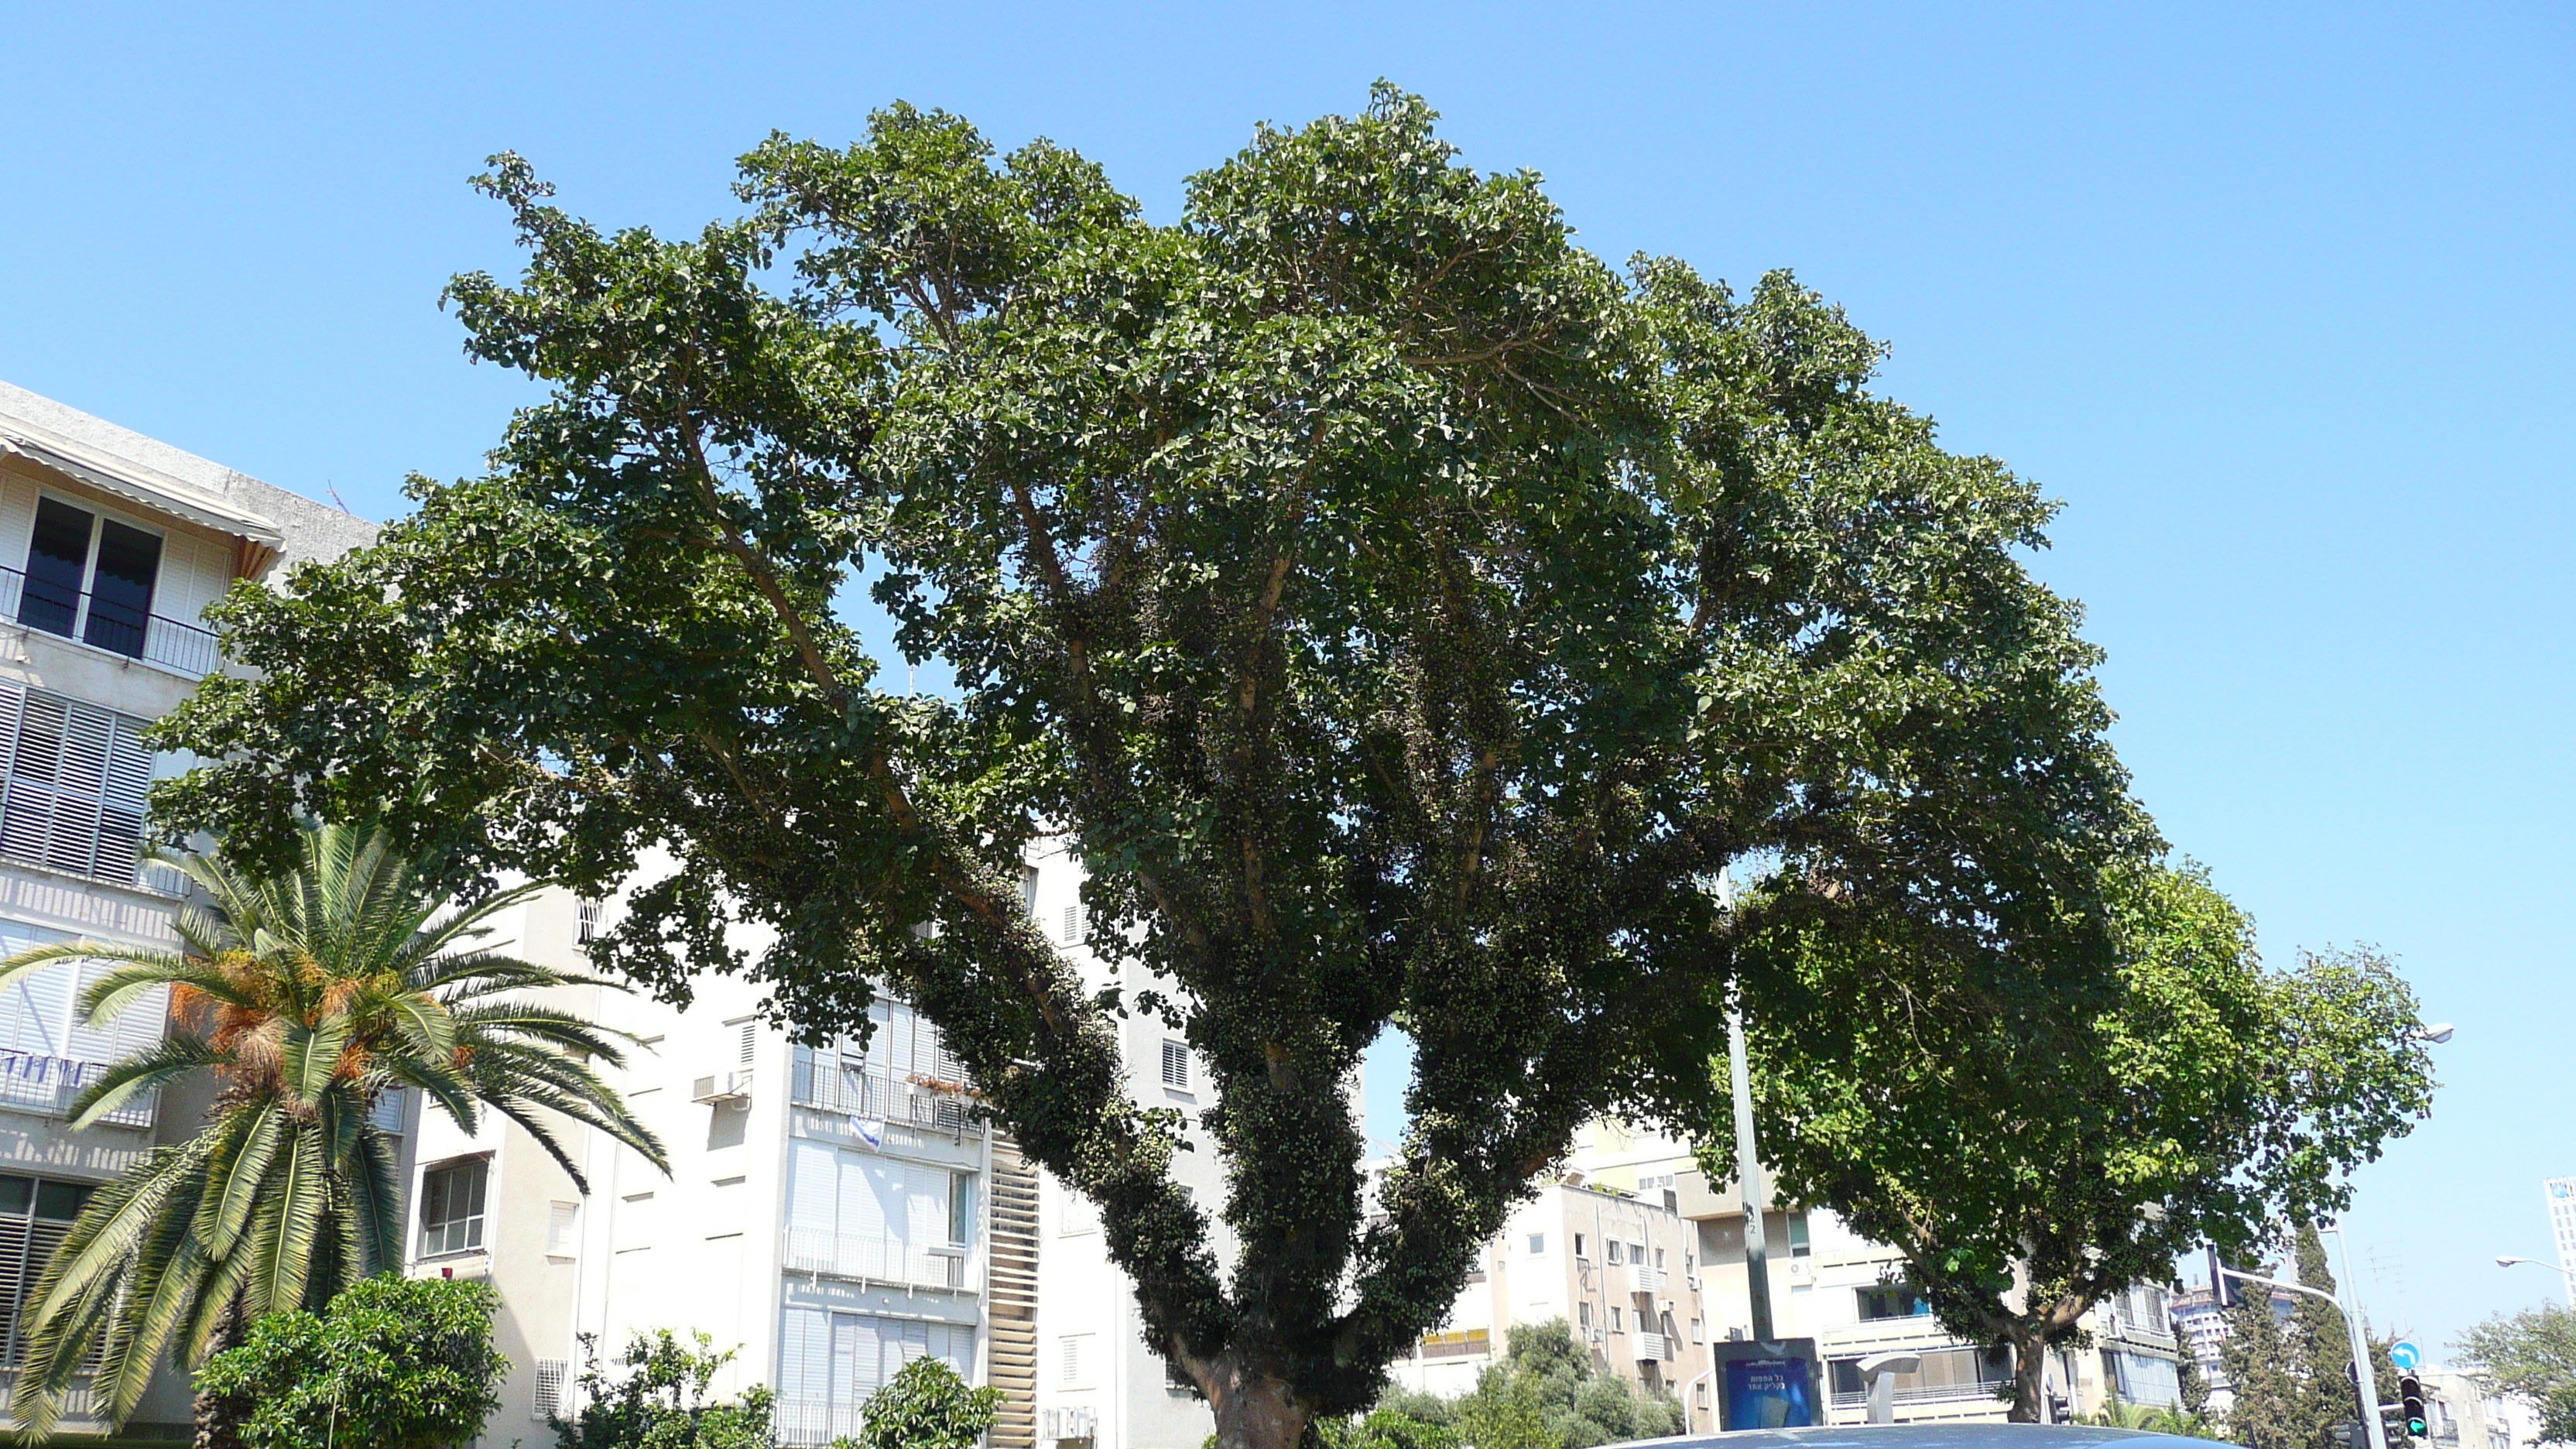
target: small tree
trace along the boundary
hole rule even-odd
[[[236,1432],[245,1449],[421,1449],[473,1441],[498,1401],[495,1386],[509,1362],[491,1343],[490,1322],[498,1298],[488,1284],[462,1280],[413,1280],[387,1275],[361,1280],[334,1297],[321,1315],[293,1310],[256,1319],[242,1345],[212,1356],[196,1378],[200,1392],[247,1406]]]
[[[1752,982],[1763,1013],[1751,1038],[1763,1141],[1785,1196],[1830,1207],[1861,1232],[1904,1253],[1908,1278],[1954,1334],[2014,1349],[2014,1419],[2037,1419],[2046,1354],[2079,1338],[2085,1313],[2110,1294],[2170,1276],[2175,1258],[2208,1241],[2238,1251],[2274,1232],[2275,1214],[2310,1218],[2339,1209],[2350,1195],[2345,1173],[2412,1128],[2429,1104],[2433,1083],[2412,994],[2385,959],[2364,950],[2305,958],[2295,972],[2266,972],[2255,955],[2251,923],[2198,870],[2137,862],[2105,872],[2119,957],[2110,990],[2097,995],[1952,977],[1906,939],[1873,932],[1801,931]],[[1733,1172],[1723,1132],[1702,1155],[1713,1178]]]
[[[2546,1304],[2519,1314],[2495,1317],[2473,1328],[2453,1345],[2460,1365],[2479,1371],[2496,1390],[2528,1399],[2540,1412],[2541,1443],[2576,1443],[2576,1312]]]
[[[1005,1396],[1000,1388],[971,1388],[946,1362],[925,1356],[906,1365],[865,1403],[858,1449],[972,1449],[993,1424]]]
[[[1486,1440],[1497,1435],[1507,1448],[1533,1429],[1547,1449],[1578,1449],[1635,1438],[1657,1437],[1683,1431],[1684,1416],[1677,1402],[1637,1388],[1618,1375],[1596,1371],[1588,1351],[1561,1317],[1509,1329],[1505,1360],[1485,1370],[1477,1389],[1460,1403],[1458,1417],[1467,1439],[1479,1449],[1497,1449]]]
[[[585,1360],[579,1409],[570,1420],[555,1420],[559,1449],[771,1449],[775,1445],[771,1389],[756,1384],[731,1403],[711,1398],[710,1387],[717,1372],[734,1357],[734,1350],[716,1351],[708,1333],[693,1332],[693,1346],[683,1344],[669,1329],[633,1336],[620,1362],[623,1373],[602,1368],[593,1335],[582,1336]]]

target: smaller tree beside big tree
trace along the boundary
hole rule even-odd
[[[1862,1233],[1903,1253],[1909,1279],[1952,1333],[2014,1349],[2014,1419],[2038,1419],[2045,1353],[2079,1337],[2087,1310],[2136,1283],[2170,1281],[2175,1259],[2207,1242],[2239,1253],[2264,1238],[2276,1216],[2315,1221],[2349,1201],[2348,1174],[2426,1113],[2434,1083],[2413,996],[2385,957],[2363,950],[2304,956],[2295,971],[2266,972],[2255,954],[2251,923],[2197,869],[2129,862],[2106,876],[2118,941],[2117,990],[2105,999],[2035,993],[2010,998],[1937,968],[1882,934],[1809,928],[1777,937],[1747,979],[1764,1011],[1750,1041],[1763,1150],[1786,1197],[1832,1209]],[[1723,1144],[1703,1154],[1713,1176],[1733,1170]]]

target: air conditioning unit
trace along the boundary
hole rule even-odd
[[[1088,1406],[1046,1408],[1042,1417],[1042,1438],[1051,1441],[1090,1441],[1096,1434],[1096,1410]]]
[[[1598,1326],[1584,1328],[1584,1333],[1588,1342],[1595,1345],[1599,1345],[1605,1343],[1605,1330]]]
[[[748,1102],[752,1083],[752,1072],[748,1069],[737,1069],[694,1079],[691,1101],[701,1104],[732,1104]]]

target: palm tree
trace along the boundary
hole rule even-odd
[[[93,1021],[105,1022],[166,986],[173,1029],[157,1044],[114,1064],[70,1106],[72,1128],[87,1127],[140,1095],[210,1073],[218,1088],[204,1128],[189,1142],[163,1147],[91,1198],[34,1287],[13,1409],[29,1443],[53,1428],[64,1392],[90,1375],[101,1419],[118,1426],[130,1415],[163,1353],[176,1349],[193,1365],[262,1313],[321,1305],[348,1283],[400,1264],[403,1211],[393,1149],[372,1111],[385,1091],[414,1087],[469,1132],[487,1108],[521,1125],[587,1193],[587,1183],[545,1114],[605,1132],[669,1172],[664,1148],[585,1059],[620,1065],[628,1037],[527,997],[536,989],[598,982],[483,949],[491,917],[542,887],[528,886],[452,911],[377,827],[317,824],[302,831],[297,867],[280,875],[250,872],[221,856],[172,857],[210,902],[178,914],[179,951],[83,942],[38,947],[0,962],[0,990],[23,974],[70,958],[111,964],[80,1002]]]

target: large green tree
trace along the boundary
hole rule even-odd
[[[2270,1234],[2276,1213],[2310,1221],[2348,1201],[2347,1173],[2424,1115],[2434,1085],[2412,994],[2386,961],[2365,951],[2304,958],[2295,971],[2266,972],[2255,955],[2251,923],[2199,871],[2125,862],[2106,873],[2118,951],[2115,995],[2001,998],[1874,933],[1802,927],[1744,958],[1761,1011],[1751,1033],[1762,1147],[1790,1198],[1827,1207],[1904,1254],[1909,1278],[1952,1332],[2015,1351],[2014,1419],[2038,1418],[2045,1353],[2081,1335],[2086,1311],[2132,1284],[2169,1281],[2174,1260],[2206,1242],[2239,1253]],[[1704,1153],[1715,1173],[1733,1167],[1723,1146]]]
[[[84,1127],[149,1091],[209,1078],[217,1089],[206,1122],[186,1141],[161,1147],[90,1197],[32,1289],[11,1406],[31,1443],[51,1431],[62,1395],[83,1377],[94,1380],[99,1418],[121,1425],[167,1355],[197,1364],[265,1314],[321,1309],[345,1288],[401,1264],[402,1194],[393,1145],[373,1116],[382,1093],[411,1088],[469,1132],[491,1111],[521,1124],[586,1191],[582,1171],[554,1134],[562,1122],[606,1132],[668,1170],[663,1147],[589,1063],[622,1064],[625,1038],[531,995],[588,980],[488,949],[493,918],[535,888],[502,892],[455,910],[379,828],[307,824],[290,834],[291,865],[271,872],[222,855],[175,857],[203,900],[176,916],[177,950],[82,941],[36,947],[0,962],[0,986],[65,959],[108,963],[79,1004],[101,1024],[166,992],[172,1028],[161,1041],[113,1064],[71,1104],[71,1126]],[[241,1399],[211,1390],[200,1395],[201,1437],[229,1447]]]
[[[1001,157],[964,121],[896,106],[846,150],[774,138],[743,161],[744,215],[680,239],[589,225],[507,155],[480,184],[514,216],[530,262],[516,283],[465,275],[449,288],[474,357],[522,371],[550,391],[512,420],[482,478],[413,487],[419,510],[367,548],[216,610],[251,678],[212,678],[159,736],[212,762],[158,797],[165,822],[256,833],[304,808],[333,817],[376,808],[471,871],[515,870],[598,886],[650,869],[599,959],[677,995],[702,971],[746,973],[805,1031],[861,1028],[872,991],[897,989],[935,1020],[1022,1148],[1100,1206],[1110,1253],[1135,1281],[1146,1339],[1207,1394],[1223,1444],[1286,1449],[1313,1418],[1365,1409],[1388,1363],[1447,1313],[1476,1249],[1584,1119],[1611,1108],[1678,1115],[1702,1093],[1710,1011],[1743,936],[1795,919],[1860,922],[2005,995],[2093,989],[2108,963],[2105,922],[2085,895],[2099,858],[2138,835],[2072,608],[2025,572],[2051,507],[1994,461],[1944,453],[1926,421],[1867,391],[1880,348],[1784,275],[1740,299],[1674,261],[1614,270],[1579,248],[1535,176],[1463,166],[1420,101],[1383,88],[1363,114],[1274,130],[1191,181],[1177,221],[1151,223],[1087,161],[1043,141]],[[1019,909],[1023,852],[1051,833],[1079,857],[1094,938],[1122,945],[1122,987],[1090,990]],[[1412,1127],[1370,1220],[1360,1202],[1362,1134],[1343,1084],[1390,1025],[1413,1037]],[[1130,1100],[1114,1026],[1132,1010],[1164,1013],[1208,1061],[1214,1100],[1193,1125]],[[853,602],[863,591],[891,622],[893,650],[954,676],[954,691],[918,697],[884,687]],[[1722,919],[1701,882],[1746,858],[1784,862],[1791,886]],[[1169,1171],[1190,1127],[1224,1165],[1222,1200],[1194,1199]]]
[[[2556,1444],[2576,1443],[2576,1311],[2546,1304],[2517,1314],[2496,1316],[2474,1327],[2453,1345],[2460,1365],[2477,1371],[2495,1390],[2527,1399],[2540,1413],[2541,1442]]]

